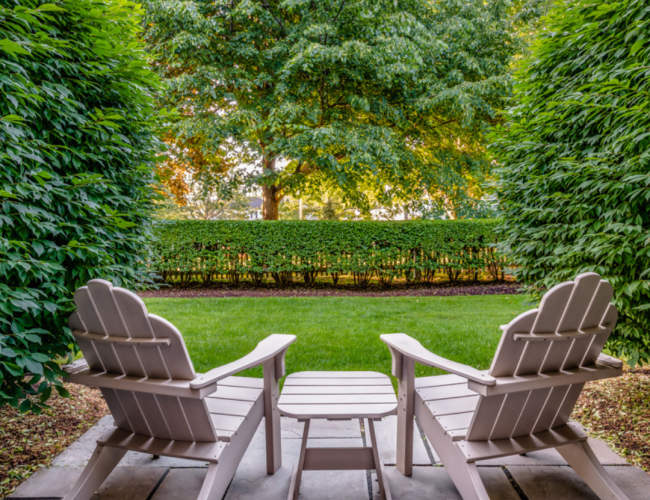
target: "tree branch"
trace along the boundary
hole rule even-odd
[[[268,3],[264,2],[263,1],[262,6],[263,8],[267,9],[267,10],[271,15],[276,22],[285,33],[287,31],[286,30],[283,24],[279,18],[275,15],[271,9],[271,7]]]

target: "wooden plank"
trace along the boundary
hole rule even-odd
[[[574,288],[563,316],[558,327],[558,332],[574,331],[580,328],[587,311],[600,283],[600,276],[592,272],[580,274],[576,277]]]
[[[214,420],[207,410],[205,399],[200,399],[179,398],[181,403],[187,420],[192,432],[195,441],[200,442],[210,442],[218,440],[212,424]]]
[[[490,436],[495,423],[501,411],[505,395],[499,395],[481,398],[474,413],[467,435],[467,439],[472,441],[487,440]]]
[[[97,372],[89,369],[66,376],[65,380],[71,382],[95,387],[126,390],[134,390],[140,392],[163,395],[200,399],[214,393],[214,389],[209,387],[198,390],[192,390],[189,385],[189,381],[157,379],[133,377],[118,374],[102,372]],[[247,389],[240,389],[230,388],[236,391],[244,391]]]
[[[492,429],[489,439],[491,440],[509,438],[515,427],[526,404],[530,391],[514,393],[507,394],[498,416]]]
[[[589,437],[576,422],[571,422],[557,428],[539,433],[516,438],[488,441],[464,441],[456,445],[463,454],[468,462],[513,455],[551,448],[574,442],[585,441]]]
[[[513,339],[517,341],[537,342],[564,341],[569,341],[575,338],[582,338],[595,335],[602,333],[608,329],[598,326],[583,330],[579,330],[557,333],[518,333],[514,334]]]
[[[97,440],[98,444],[106,446],[149,454],[204,461],[213,463],[217,463],[220,456],[229,445],[222,442],[202,443],[168,440],[152,438],[128,432],[120,429],[117,429],[104,434]]]
[[[401,367],[401,372],[398,379],[398,390],[399,400],[398,405],[397,428],[396,465],[397,469],[404,475],[408,476],[412,475],[413,460],[414,432],[414,410],[418,396],[415,390],[415,362],[412,358],[400,354],[402,360],[398,363]],[[391,353],[395,354],[397,351],[391,347]]]
[[[262,378],[257,378],[238,376],[231,376],[226,378],[225,378],[218,381],[217,386],[218,388],[223,386],[234,387],[241,387],[263,389],[264,386]]]
[[[605,280],[601,280],[593,298],[586,313],[580,328],[582,329],[600,326],[603,322],[604,317],[611,301],[613,296],[613,288],[611,284]],[[611,325],[612,328],[615,325]]]
[[[556,332],[561,319],[563,315],[575,284],[576,283],[570,281],[561,283],[551,288],[542,298],[539,308],[539,312],[530,333],[552,333]]]
[[[448,415],[475,411],[477,405],[480,397],[479,395],[465,397],[432,401],[430,401],[425,403],[433,416]]]
[[[253,406],[253,402],[245,401],[238,401],[225,399],[221,399],[212,397],[209,397],[204,400],[207,406],[208,412],[226,415],[241,416],[246,416]]]
[[[79,339],[91,340],[95,342],[119,345],[148,347],[169,346],[170,344],[170,340],[165,338],[154,339],[132,338],[120,336],[91,333],[76,330],[72,332],[74,338]]]
[[[278,404],[352,404],[356,403],[359,404],[395,403],[396,399],[394,394],[360,394],[326,395],[287,395],[283,393],[280,397]]]
[[[375,469],[375,465],[372,447],[347,448],[339,447],[332,447],[324,448],[312,447],[305,450],[304,466],[302,470],[371,470]]]
[[[170,375],[172,379],[183,380],[195,380],[195,373],[182,336],[175,326],[168,321],[150,313],[149,320],[156,338],[168,338],[171,345],[167,348],[161,348],[160,350]]]
[[[370,371],[305,371],[303,372],[297,372],[288,376],[287,380],[298,378],[372,378],[382,378],[388,380],[390,383],[390,379],[385,375],[381,373]]]
[[[396,394],[392,386],[291,386],[283,385],[282,394],[292,395],[303,394]]]
[[[166,420],[173,439],[180,441],[194,442],[194,436],[180,400],[176,397],[157,395],[157,400],[164,415]]]
[[[509,323],[501,337],[499,345],[495,354],[489,374],[495,377],[511,376],[515,374],[515,371],[526,344],[521,342],[514,341],[512,337],[516,333],[530,331],[537,317],[538,311],[535,309],[521,314]]]
[[[432,387],[420,389],[415,389],[416,393],[420,395],[423,400],[426,401],[474,396],[478,393],[466,386],[456,385],[451,386]]]
[[[551,429],[553,423],[563,401],[568,391],[571,386],[565,386],[553,387],[549,395],[533,429],[533,433],[539,433]]]
[[[287,377],[284,384],[285,387],[306,386],[389,386],[393,387],[388,378],[345,378],[337,379],[333,378],[321,379],[305,379],[307,378],[294,379]]]
[[[581,383],[608,378],[616,377],[622,374],[622,368],[617,368],[599,364],[585,366],[566,371],[510,377],[499,377],[495,386],[486,386],[472,382],[468,382],[468,388],[481,395],[488,396],[560,386]]]
[[[463,377],[452,374],[447,375],[442,375],[426,377],[420,377],[415,379],[415,389],[422,388],[444,386],[457,384],[467,384],[467,379]]]
[[[245,417],[233,416],[229,415],[215,414],[211,413],[210,416],[214,427],[217,431],[217,434],[220,434],[220,431],[227,431],[236,432],[245,419]]]
[[[545,404],[547,398],[552,388],[545,388],[532,391],[530,391],[527,401],[512,432],[511,437],[517,437],[527,435],[531,433],[539,415]]]
[[[226,399],[240,401],[246,401],[253,402],[260,398],[262,393],[262,389],[239,387],[223,386],[218,386],[217,391],[211,393],[206,397],[210,398],[214,397],[220,399]]]
[[[468,429],[470,425],[474,412],[468,412],[456,414],[439,416],[435,417],[442,427],[446,432],[448,431],[460,429]]]
[[[299,419],[338,418],[378,418],[397,413],[397,401],[393,404],[371,404],[357,405],[353,404],[339,405],[278,405],[279,411],[284,415]]]

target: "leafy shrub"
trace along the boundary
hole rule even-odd
[[[645,0],[625,0],[610,4],[595,0],[578,0],[556,4],[530,57],[517,77],[516,94],[519,104],[508,111],[509,123],[493,148],[502,165],[499,189],[500,206],[504,223],[501,230],[502,245],[519,268],[519,276],[539,291],[586,271],[596,271],[614,284],[616,305],[622,316],[609,344],[610,351],[627,358],[632,367],[639,360],[650,361],[650,238],[650,116],[648,112],[650,83],[650,10]]]
[[[208,282],[214,274],[229,275],[235,284],[241,275],[249,274],[259,282],[264,273],[271,274],[278,284],[284,284],[290,273],[301,274],[309,284],[317,272],[329,272],[336,280],[339,274],[353,274],[358,285],[365,285],[375,272],[384,285],[399,275],[428,280],[436,270],[445,270],[451,279],[457,279],[461,271],[489,270],[495,279],[499,278],[503,260],[494,253],[496,220],[464,220],[395,222],[364,221],[165,221],[156,226],[157,237],[156,253],[162,256],[155,269],[166,278],[179,277],[186,282],[191,275],[198,275]]]
[[[151,206],[153,173],[152,153],[159,147],[152,128],[152,99],[150,93],[158,82],[145,66],[145,54],[136,39],[141,12],[137,4],[114,0],[63,0],[54,5],[32,0],[0,1],[0,220],[0,404],[18,405],[22,411],[39,411],[54,387],[63,394],[56,357],[66,357],[74,343],[66,324],[73,290],[91,278],[104,277],[131,287],[142,280],[147,269],[143,266]]]

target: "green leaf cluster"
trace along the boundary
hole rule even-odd
[[[145,34],[155,57],[155,67],[168,86],[161,98],[161,106],[178,108],[181,117],[171,128],[171,134],[180,144],[191,143],[203,151],[203,158],[222,150],[241,164],[256,166],[252,181],[264,187],[265,219],[277,219],[277,205],[285,195],[339,190],[346,201],[361,208],[377,204],[398,206],[425,197],[453,214],[466,204],[471,206],[484,195],[482,182],[492,170],[484,151],[484,132],[496,119],[510,92],[510,62],[521,46],[508,2],[475,0],[348,0],[326,1],[264,0],[156,0],[147,2],[147,28]]]
[[[439,220],[432,221],[165,221],[156,225],[157,240],[155,252],[162,257],[155,267],[166,279],[179,274],[193,273],[207,279],[214,274],[229,275],[235,283],[236,277],[248,274],[254,277],[269,273],[281,284],[286,273],[302,274],[308,283],[315,273],[350,274],[362,285],[375,273],[383,283],[390,283],[396,276],[404,275],[409,279],[417,275],[423,280],[431,279],[436,271],[444,269],[453,280],[463,271],[476,272],[485,270],[498,280],[505,262],[495,251],[496,238],[494,230],[498,221],[490,220]]]
[[[608,345],[611,352],[627,358],[632,367],[640,360],[650,361],[650,101],[650,9],[646,0],[625,0],[609,3],[596,0],[577,0],[557,3],[550,12],[528,60],[523,63],[515,89],[516,106],[508,110],[508,125],[496,132],[494,151],[501,164],[498,192],[502,219],[501,243],[519,269],[519,276],[540,292],[581,272],[595,271],[614,284],[615,302],[621,315],[617,328]]]
[[[72,292],[92,278],[103,277],[133,287],[145,278],[146,238],[149,233],[154,160],[153,156],[159,145],[155,136],[152,94],[159,82],[146,65],[145,53],[137,39],[141,10],[136,4],[122,0],[61,0],[54,4],[36,0],[0,0],[0,405],[9,403],[25,411],[40,411],[54,387],[63,395],[58,360],[67,357],[75,344],[65,321],[73,306]]]

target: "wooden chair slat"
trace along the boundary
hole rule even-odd
[[[568,391],[569,386],[561,386],[557,387],[553,387],[542,409],[533,429],[532,433],[539,433],[551,429],[561,405]]]
[[[613,296],[613,288],[611,284],[605,280],[601,280],[580,327],[582,330],[600,325],[603,323],[604,316],[609,306]]]
[[[184,411],[179,397],[156,395],[160,407],[164,415],[173,440],[186,441],[194,442],[194,436]]]
[[[572,293],[558,327],[557,332],[559,333],[576,330],[582,326],[587,311],[595,295],[600,283],[600,276],[595,273],[584,273],[576,278]]]
[[[208,411],[204,399],[198,399],[180,398],[181,403],[189,425],[191,429],[195,441],[200,442],[212,442],[217,440],[217,435],[211,424],[211,416]]]
[[[156,338],[170,338],[170,346],[160,349],[161,353],[170,376],[172,379],[183,380],[193,380],[196,376],[183,339],[179,331],[168,321],[155,315],[150,314],[149,319],[153,329]]]
[[[551,388],[544,388],[530,391],[524,407],[521,412],[518,420],[512,431],[511,436],[522,436],[531,434],[535,425],[536,421],[545,405],[546,401],[551,390]]]
[[[570,386],[553,422],[550,428],[555,428],[568,422],[574,407],[584,387],[584,384],[576,384]]]
[[[603,335],[595,336],[582,362],[583,365],[587,365],[595,363],[602,351],[602,350],[610,335]],[[610,333],[616,324],[618,317],[618,312],[615,306],[609,304],[603,319],[603,325],[607,325]]]
[[[496,420],[501,410],[506,395],[499,395],[495,396],[481,397],[472,418],[466,438],[468,441],[487,440],[490,436]]]
[[[494,377],[513,376],[525,347],[527,342],[515,341],[513,338],[515,334],[523,332],[529,332],[535,322],[538,312],[539,311],[535,309],[521,314],[508,324],[502,335],[490,369],[489,374]]]
[[[168,426],[164,415],[158,403],[156,395],[145,393],[134,393],[141,409],[147,409],[143,413],[148,425],[152,432],[153,436],[162,439],[172,439],[172,434]]]
[[[118,428],[123,429],[130,432],[134,432],[125,410],[124,410],[115,390],[116,389],[102,388],[101,391],[114,419],[115,423]]]
[[[110,335],[122,337],[130,337],[129,333],[123,320],[112,290],[112,284],[104,280],[91,280],[88,284],[88,288],[97,312],[100,317],[105,330],[101,332]]]
[[[439,400],[425,402],[433,416],[438,416],[469,412],[474,412],[480,398],[479,396],[469,396],[467,397]]]
[[[503,439],[511,437],[514,429],[524,409],[529,396],[531,392],[519,392],[517,393],[507,394],[496,420],[489,438],[491,440]]]
[[[153,437],[153,433],[150,428],[146,419],[138,403],[134,391],[115,390],[116,395],[127,415],[134,433]]]

